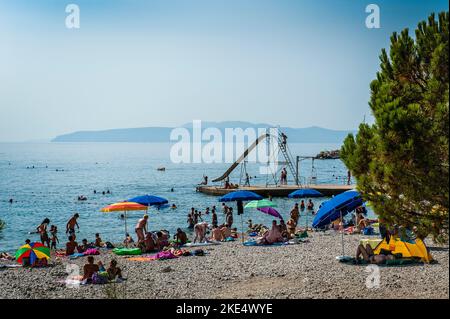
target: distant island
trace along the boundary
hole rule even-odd
[[[144,127],[142,128],[135,128],[115,129],[95,131],[79,131],[54,137],[51,142],[137,142],[158,143],[170,142],[170,134],[173,129],[172,127]],[[312,127],[302,128],[279,127],[288,137],[288,142],[293,143],[341,143],[349,133],[354,133],[354,131],[338,130],[334,130],[313,126]],[[274,125],[234,121],[229,121],[225,122],[202,122],[202,129],[213,127],[217,128],[224,133],[225,128],[240,128],[244,129],[249,128],[267,128],[274,127]],[[192,123],[183,125],[183,127],[192,131]]]

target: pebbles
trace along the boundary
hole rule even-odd
[[[339,235],[331,232],[326,235],[314,233],[310,236],[310,242],[296,245],[269,247],[245,247],[239,242],[230,242],[215,246],[211,249],[203,248],[208,253],[204,256],[193,256],[161,261],[138,262],[115,256],[108,252],[94,258],[107,265],[112,258],[117,259],[127,281],[116,285],[125,289],[124,298],[370,298],[449,298],[449,258],[448,247],[440,247],[433,249],[434,244],[428,243],[437,264],[389,267],[379,267],[380,279],[379,288],[367,288],[366,280],[370,273],[366,272],[366,266],[341,264],[334,257],[342,254]],[[64,284],[67,262],[77,265],[81,271],[86,259],[81,258],[65,262],[46,269],[10,269],[0,270],[0,298],[107,298],[103,285],[94,285],[69,287]],[[357,235],[345,236],[345,254],[353,255],[361,237]]]

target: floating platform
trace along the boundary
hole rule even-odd
[[[239,190],[246,190],[254,192],[265,197],[271,196],[274,197],[286,197],[292,192],[299,189],[305,189],[305,188],[317,190],[326,196],[331,196],[336,195],[355,188],[357,185],[346,185],[324,184],[314,184],[312,185],[304,185],[300,186],[296,185],[265,186],[240,186],[236,189],[226,189],[222,187],[216,186],[198,186],[196,191],[209,195],[218,196],[222,196],[234,191]]]

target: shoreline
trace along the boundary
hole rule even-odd
[[[179,298],[275,298],[279,299],[326,298],[449,298],[449,257],[448,246],[438,246],[426,241],[436,262],[431,264],[421,264],[398,266],[379,266],[380,282],[379,288],[366,288],[366,281],[370,273],[365,265],[344,264],[337,261],[334,256],[341,255],[340,235],[331,231],[323,233],[316,232],[310,233],[309,242],[284,246],[251,247],[243,246],[239,240],[205,247],[187,248],[191,250],[201,248],[206,252],[205,256],[191,256],[174,259],[138,262],[129,260],[105,250],[95,257],[96,262],[101,260],[106,266],[112,258],[116,259],[127,281],[114,285],[87,285],[76,288],[67,288],[64,281],[67,275],[66,268],[68,263],[82,268],[86,261],[86,257],[70,260],[63,258],[52,258],[53,267],[37,269],[19,268],[0,269],[0,298],[36,298],[40,299],[55,298],[87,298],[91,299],[120,298],[145,299],[162,298],[166,299]],[[353,256],[360,239],[368,236],[356,235],[346,235],[344,239],[346,255]],[[115,286],[114,298],[107,286]],[[7,263],[1,260],[0,265]]]

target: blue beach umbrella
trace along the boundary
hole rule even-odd
[[[262,196],[250,191],[235,191],[227,194],[223,196],[219,199],[220,202],[241,201],[242,201],[260,200],[264,198]]]
[[[160,206],[168,203],[168,200],[164,198],[158,196],[150,195],[144,195],[143,196],[139,196],[126,200],[129,202],[134,202],[142,205],[149,206]]]
[[[221,202],[226,202],[237,201],[242,203],[244,201],[260,200],[264,198],[260,195],[250,191],[235,191],[227,194],[223,196],[218,200]],[[242,242],[244,242],[243,220],[242,215],[241,214],[241,220],[242,238]]]
[[[323,203],[319,210],[314,218],[312,226],[315,228],[321,228],[329,224],[342,216],[344,216],[355,209],[363,204],[363,201],[360,194],[356,190],[351,190],[342,193]]]
[[[321,228],[329,224],[339,218],[341,218],[347,214],[363,204],[362,196],[355,190],[351,190],[340,194],[327,201],[321,206],[314,219],[312,226],[316,228]],[[342,229],[341,234],[342,255],[335,257],[339,260],[346,260],[352,257],[345,256],[344,247],[344,232]]]
[[[318,191],[313,189],[300,189],[293,192],[288,195],[288,198],[296,198],[315,197],[324,197],[324,195]]]

